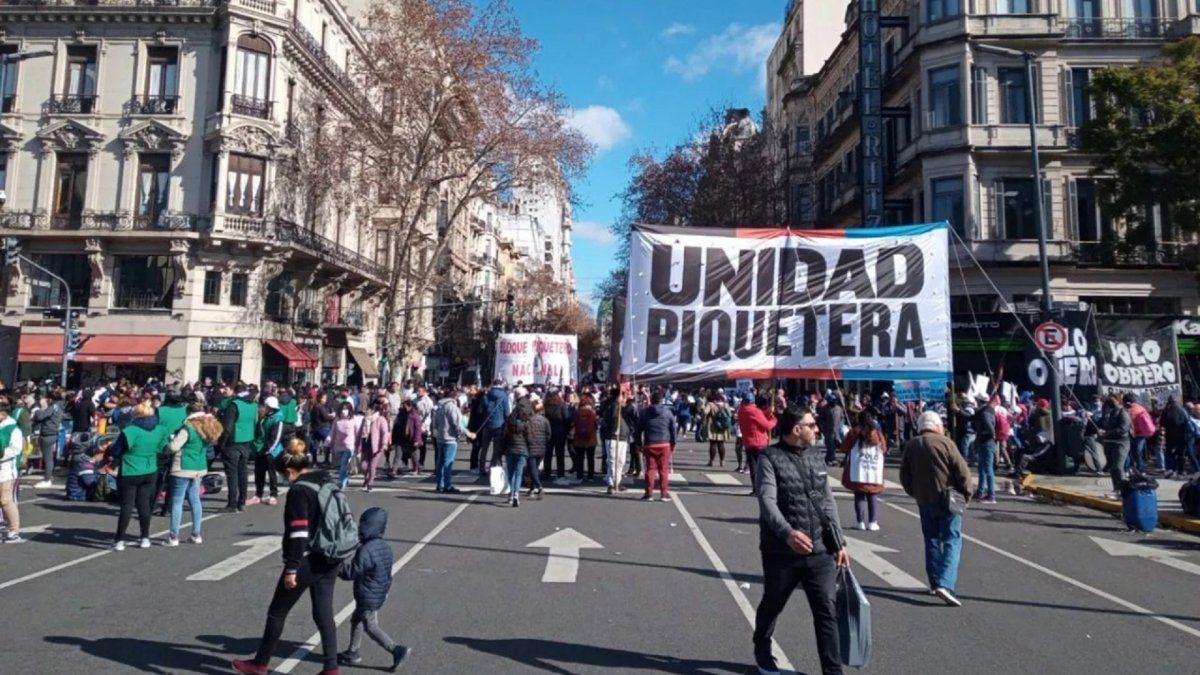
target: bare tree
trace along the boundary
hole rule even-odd
[[[556,186],[569,193],[568,180],[583,171],[593,149],[584,138],[565,124],[563,97],[536,81],[530,61],[537,44],[523,35],[506,2],[498,1],[481,6],[466,0],[377,0],[368,13],[368,58],[357,68],[382,98],[382,120],[364,106],[355,127],[369,135],[365,160],[380,200],[375,222],[385,224],[393,254],[384,328],[386,347],[412,348],[420,318],[414,309],[429,304],[431,292],[439,284],[438,264],[452,242],[444,231],[480,202],[498,202],[515,188],[537,185]],[[393,358],[393,376],[397,376],[403,360]]]

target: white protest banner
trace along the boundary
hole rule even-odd
[[[638,225],[632,232],[626,318],[622,342],[621,376],[682,382],[711,379],[803,377],[821,379],[930,381],[946,382],[952,369],[947,224],[936,224],[844,230],[714,229]]]
[[[501,334],[497,340],[495,370],[495,377],[513,386],[518,383],[552,385],[576,385],[578,380],[577,337],[572,335],[532,334]]]

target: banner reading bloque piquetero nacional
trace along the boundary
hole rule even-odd
[[[839,230],[719,229],[636,225],[632,233],[626,318],[622,343],[621,375],[627,378],[684,381],[719,379],[790,377],[856,380],[947,381],[952,370],[947,223]]]
[[[527,334],[502,334],[497,338],[495,369],[495,376],[511,386],[518,383],[552,385],[576,385],[578,380],[577,335]]]

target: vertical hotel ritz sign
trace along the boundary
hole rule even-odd
[[[881,33],[879,0],[861,0],[858,4],[859,44],[859,110],[861,137],[860,177],[862,192],[862,225],[867,228],[882,225],[884,204],[881,75]]]

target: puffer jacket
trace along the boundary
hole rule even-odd
[[[536,458],[544,457],[551,438],[552,430],[550,421],[543,415],[535,412],[527,424],[525,433],[529,456]]]
[[[359,527],[360,544],[353,558],[341,565],[338,573],[341,578],[353,581],[353,595],[358,609],[375,611],[381,609],[386,599],[392,583],[393,554],[390,547],[383,538],[387,523],[387,511],[378,507],[372,507],[363,512],[360,518]]]
[[[647,406],[642,410],[638,425],[638,430],[640,438],[640,442],[643,446],[651,444],[669,444],[673,447],[676,443],[676,427],[675,420],[670,408],[665,404]]]
[[[505,448],[506,454],[521,455],[529,455],[529,448],[527,429],[530,419],[522,410],[518,410],[509,416],[504,428]]]
[[[53,401],[45,408],[34,411],[31,416],[32,428],[32,435],[48,438],[57,438],[63,417],[63,408],[61,402]]]
[[[484,422],[489,429],[495,430],[501,428],[504,424],[511,411],[508,395],[501,387],[493,386],[485,396],[485,413]]]

